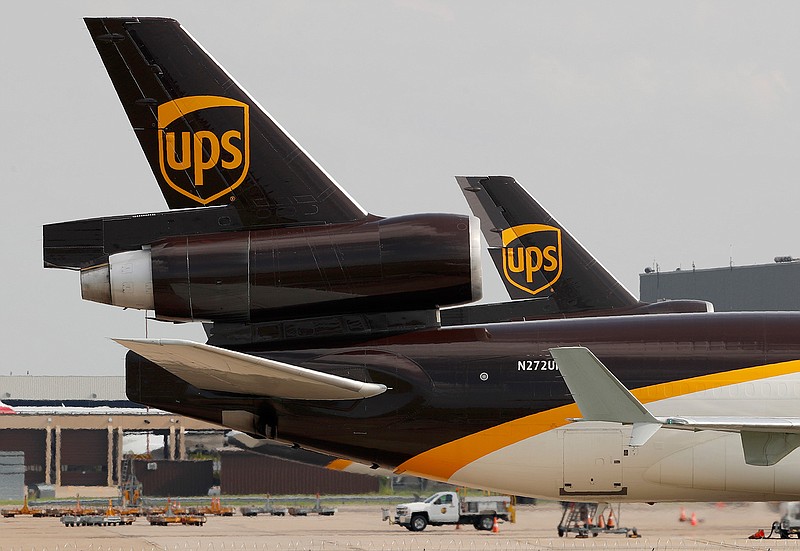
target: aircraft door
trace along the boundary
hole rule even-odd
[[[623,454],[622,433],[620,429],[574,429],[561,431],[563,436],[563,486],[560,493],[564,495],[575,494],[608,495],[625,495],[627,490],[622,483],[622,458]]]

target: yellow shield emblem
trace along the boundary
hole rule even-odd
[[[217,96],[189,96],[158,105],[158,128],[159,162],[162,175],[170,187],[185,196],[205,206],[230,192],[242,183],[248,171],[250,159],[249,136],[249,106],[236,100]]]
[[[549,288],[559,279],[562,272],[562,260],[561,229],[552,226],[540,224],[524,224],[503,230],[501,235],[503,244],[502,253],[503,276],[513,285],[532,295],[536,295]]]

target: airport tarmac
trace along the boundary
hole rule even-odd
[[[210,517],[204,526],[150,526],[145,519],[139,519],[131,526],[99,527],[64,527],[57,518],[0,518],[0,551],[163,551],[310,550],[473,550],[628,549],[779,549],[800,547],[797,539],[748,540],[747,536],[759,529],[767,530],[779,516],[764,503],[716,505],[712,504],[684,504],[687,515],[696,514],[698,526],[691,526],[689,522],[679,522],[681,504],[623,505],[619,526],[636,527],[642,537],[634,540],[621,535],[602,534],[595,538],[577,539],[572,534],[559,539],[556,529],[561,516],[561,508],[556,502],[518,507],[517,523],[501,523],[498,533],[478,531],[468,525],[457,529],[453,526],[429,527],[421,533],[412,533],[401,527],[381,522],[381,505],[347,505],[339,508],[335,516],[281,517]]]

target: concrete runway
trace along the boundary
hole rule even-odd
[[[747,540],[747,536],[761,528],[767,530],[778,517],[765,503],[727,505],[720,508],[712,504],[686,504],[687,515],[695,512],[699,521],[697,527],[679,521],[680,504],[623,505],[619,526],[637,527],[642,538],[628,539],[621,535],[602,534],[595,538],[577,539],[572,534],[560,539],[555,531],[562,513],[558,503],[518,507],[517,524],[501,523],[499,533],[478,531],[468,525],[456,530],[454,526],[430,527],[419,533],[412,533],[401,527],[381,522],[381,505],[341,506],[334,517],[281,517],[210,517],[205,526],[151,526],[142,518],[130,526],[106,527],[64,527],[57,518],[0,518],[0,551],[136,551],[309,550],[438,550],[463,549],[474,550],[625,549],[797,549],[800,542],[794,539]]]

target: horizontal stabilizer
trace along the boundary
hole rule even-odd
[[[375,396],[386,391],[385,385],[354,380],[276,361],[186,340],[148,339],[114,339],[115,341],[196,387],[207,390],[302,400],[350,400]]]

